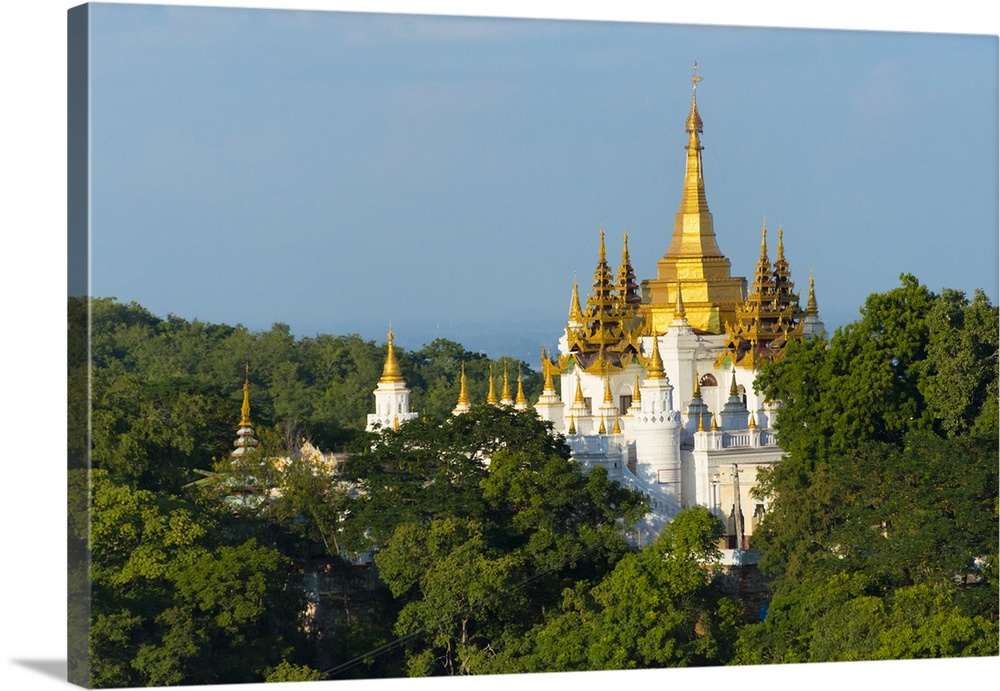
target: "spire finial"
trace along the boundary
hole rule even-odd
[[[489,370],[489,386],[487,398],[487,403],[491,405],[497,405],[497,400],[494,387],[493,365],[494,364],[490,363]]]
[[[575,435],[576,433],[575,421],[573,415],[570,416],[569,424],[567,432],[571,435]]]
[[[812,272],[810,270],[809,291],[806,311],[806,315],[811,316],[818,316],[818,308],[815,296],[814,279]]]
[[[618,416],[616,416],[613,428],[612,433],[616,435],[622,434]]]
[[[778,261],[784,258],[783,242],[783,229],[781,225],[779,225],[778,236],[777,257]]]
[[[767,229],[766,226],[766,216],[762,226],[761,252],[762,257],[767,257],[766,240]]]
[[[518,383],[517,392],[515,400],[515,405],[518,407],[526,407],[527,403],[523,388],[523,379],[520,365],[518,371]]]
[[[693,398],[697,399],[701,399],[701,394],[699,376],[697,369],[694,372],[694,379]]]
[[[585,403],[582,391],[581,382],[579,374],[577,374],[576,385],[576,389],[575,393],[574,404],[583,404]]]
[[[634,388],[633,399],[633,403],[641,403],[641,395],[639,379],[638,375],[638,371],[636,371],[635,376]]]
[[[675,317],[679,319],[686,318],[686,313],[683,301],[681,283],[678,279],[677,284],[677,294],[675,310]]]
[[[606,260],[605,238],[605,234],[603,226],[601,226],[600,231],[600,237],[599,260],[601,262],[605,262]]]
[[[394,336],[390,324],[390,327],[387,338],[388,344],[387,356],[385,362],[382,375],[379,381],[381,383],[404,382],[394,350]]]
[[[249,394],[250,390],[249,377],[249,362],[247,358],[245,366],[245,381],[243,387],[243,399],[241,409],[241,416],[240,427],[246,427],[250,426],[250,413]]]
[[[605,376],[605,380],[604,403],[613,403],[613,399],[610,385],[610,381],[609,377]]]
[[[465,363],[463,362],[461,366],[460,389],[458,400],[459,406],[470,406],[470,401],[467,390],[467,383],[465,369]]]
[[[574,271],[574,278],[569,315],[569,322],[582,322],[583,320],[582,312],[579,294],[577,277]]]
[[[647,368],[646,379],[665,379],[665,373],[663,361],[658,346],[658,339],[654,334],[653,339],[653,347]]]
[[[555,393],[551,370],[552,368],[551,363],[547,355],[545,348],[543,346],[542,353],[542,362],[545,379],[544,380],[543,393],[549,394],[553,394]]]
[[[697,84],[704,78],[697,76],[697,62],[695,61],[693,67],[691,80],[692,82],[692,99],[691,110],[686,125],[686,131],[693,135],[703,131],[703,123],[697,110],[696,95]],[[697,144],[696,137],[692,143]],[[699,150],[701,145],[698,145]]]
[[[508,371],[506,362],[504,366],[503,381],[503,387],[501,395],[501,403],[505,402],[505,401],[509,402],[511,399],[509,384]]]
[[[736,377],[736,368],[734,363],[733,367],[730,391],[730,397],[734,397],[738,396],[738,391]]]

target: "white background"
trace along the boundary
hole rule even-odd
[[[66,655],[65,596],[65,278],[66,10],[76,3],[54,0],[7,0],[0,11],[1,154],[0,225],[4,318],[2,337],[4,375],[0,381],[0,444],[3,473],[2,558],[0,679],[4,689],[62,688]],[[479,0],[473,11],[460,1],[428,2],[273,0],[269,2],[213,2],[219,6],[397,11],[495,16],[547,17],[769,26],[848,28],[998,34],[996,12],[980,1],[963,0],[906,7],[905,17],[858,0],[825,3],[700,1],[667,10],[628,0],[613,3]],[[585,689],[610,685],[767,688],[788,688],[806,683],[820,688],[883,685],[914,688],[978,687],[1000,677],[1000,658],[988,659],[662,671],[554,676],[478,678],[474,680],[427,680],[337,683],[337,688],[448,688],[507,689],[512,683],[536,686],[567,683]],[[960,114],[956,114],[956,135],[960,138]]]

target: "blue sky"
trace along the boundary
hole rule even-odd
[[[602,22],[414,16],[272,10],[96,5],[91,12],[92,293],[141,303],[154,312],[262,328],[281,320],[299,335],[354,332],[381,339],[390,320],[402,345],[414,348],[438,335],[490,352],[532,356],[559,337],[575,273],[585,291],[594,270],[599,228],[607,229],[610,256],[617,261],[626,227],[638,276],[650,277],[667,246],[680,195],[692,62],[699,64],[706,186],[720,247],[738,275],[752,275],[765,216],[773,238],[781,224],[796,285],[804,289],[813,270],[822,315],[831,327],[853,320],[866,295],[896,286],[900,272],[911,272],[932,288],[985,289],[997,299],[997,39],[993,37]]]

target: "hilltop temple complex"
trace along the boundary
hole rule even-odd
[[[627,234],[623,237],[621,261],[615,274],[608,262],[603,228],[599,233],[598,256],[592,285],[584,304],[574,280],[567,319],[555,354],[541,353],[545,388],[532,408],[564,436],[575,457],[586,467],[603,466],[611,478],[650,497],[651,511],[635,531],[640,542],[650,541],[681,509],[699,504],[712,510],[726,525],[725,561],[732,564],[746,563],[750,535],[767,508],[767,500],[752,496],[758,471],[782,460],[772,427],[777,403],[764,400],[752,387],[760,363],[781,358],[788,342],[822,333],[812,276],[804,309],[784,253],[784,231],[779,227],[774,260],[768,254],[766,225],[761,231],[760,252],[752,279],[731,275],[731,263],[719,248],[706,195],[702,159],[703,122],[697,107],[698,76],[692,76],[692,100],[686,123],[686,167],[672,235],[654,277],[638,282],[630,259]],[[408,392],[395,357],[391,331],[384,370],[375,392],[376,410],[369,418],[369,429],[394,427],[417,415],[408,410]],[[491,376],[487,404],[527,408],[519,375],[517,399],[511,398],[508,374],[503,372],[503,393],[498,401]],[[455,415],[471,409],[463,368]]]

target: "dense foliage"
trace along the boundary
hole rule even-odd
[[[785,403],[777,417],[778,441],[789,455],[765,477],[762,490],[774,500],[754,538],[763,553],[762,565],[774,577],[775,593],[765,622],[742,630],[738,661],[755,663],[998,654],[997,519],[997,451],[998,311],[980,291],[970,301],[955,290],[936,295],[906,274],[897,289],[868,297],[861,319],[836,332],[829,342],[815,340],[792,344],[785,358],[761,372],[756,381],[768,398]]]
[[[419,416],[396,431],[364,432],[386,348],[352,335],[295,339],[281,323],[266,332],[154,316],[141,307],[103,299],[69,301],[71,625],[89,626],[86,652],[70,655],[71,673],[96,687],[574,670],[997,654],[998,313],[982,293],[932,292],[908,275],[897,289],[869,297],[859,319],[831,336],[790,344],[785,357],[759,372],[758,385],[769,399],[783,402],[776,423],[787,460],[762,477],[770,508],[752,537],[774,591],[763,622],[715,563],[723,526],[709,511],[695,507],[682,512],[653,543],[638,551],[626,542],[630,525],[645,512],[646,499],[611,481],[600,468],[584,473],[562,439],[532,413],[483,405],[452,417],[463,363],[474,402],[485,399],[489,369],[530,372],[525,362],[490,359],[442,339],[413,352],[396,351]],[[253,426],[261,445],[237,462],[230,458],[248,359]],[[301,451],[303,439],[339,453],[337,463],[319,463]],[[542,388],[539,374],[524,377],[529,400]],[[325,579],[328,602],[303,586]],[[93,413],[88,437],[86,392],[91,392]]]

